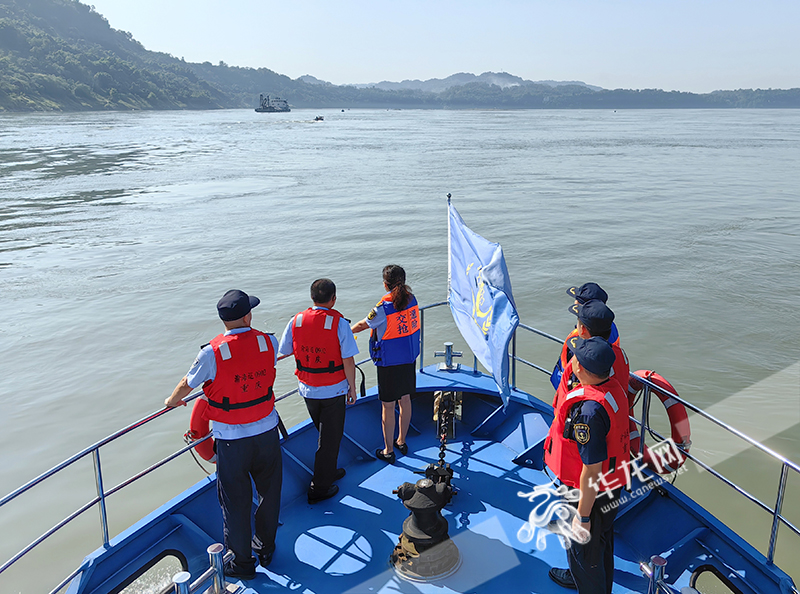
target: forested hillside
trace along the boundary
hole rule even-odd
[[[220,108],[228,103],[225,93],[199,78],[183,63],[170,56],[147,51],[127,33],[113,30],[105,19],[88,6],[72,0],[0,0],[0,109],[11,110],[145,109],[152,108]]]
[[[603,90],[583,84],[558,84],[534,83],[506,74],[463,75],[468,83],[444,88],[439,81],[419,81],[418,89],[381,83],[382,88],[322,84],[311,76],[295,80],[264,68],[240,68],[222,63],[189,63],[167,54],[148,51],[129,33],[113,29],[105,18],[89,6],[76,0],[0,0],[0,111],[50,111],[164,109],[203,109],[256,107],[259,93],[278,95],[295,107],[467,108],[523,109],[538,108],[621,108],[800,107],[800,89],[721,91],[705,95],[657,90]],[[520,84],[493,84],[487,81],[510,81]]]

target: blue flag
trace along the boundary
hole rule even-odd
[[[449,216],[449,284],[448,301],[457,327],[471,349],[483,366],[493,375],[503,402],[507,404],[510,393],[508,345],[519,323],[519,319],[514,303],[511,285],[501,246],[485,239],[468,228],[454,206],[448,200]]]

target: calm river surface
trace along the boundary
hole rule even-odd
[[[236,111],[0,115],[0,366],[0,451],[4,451],[1,496],[100,438],[159,409],[204,343],[221,330],[214,304],[227,289],[240,288],[263,300],[254,313],[255,327],[280,334],[289,317],[307,306],[309,283],[325,275],[337,282],[340,311],[359,320],[382,294],[381,269],[387,263],[403,264],[421,304],[446,300],[447,192],[472,230],[503,245],[522,322],[563,337],[574,324],[565,288],[593,279],[607,289],[632,369],[655,369],[672,382],[681,395],[736,425],[789,458],[800,461],[800,110],[548,111],[422,111],[330,110],[267,114]],[[89,459],[61,478],[0,510],[0,563],[96,494]],[[37,592],[53,586],[101,542],[97,512],[92,510],[42,548],[38,559],[0,575],[2,592]],[[181,447],[190,412],[181,408],[102,454],[107,488]],[[772,507],[780,468],[753,449],[702,438],[706,423],[693,423],[693,452],[717,456],[715,466]],[[113,535],[205,475],[186,455],[133,488],[133,496],[109,498],[109,517]],[[766,552],[771,517],[693,466],[676,482]],[[447,339],[464,346],[444,307],[427,316],[425,359]],[[544,339],[520,338],[523,357],[549,367],[559,347]],[[777,561],[797,578],[798,540],[783,527]],[[520,370],[517,384],[548,402],[553,394],[545,375]],[[790,477],[785,514],[800,526],[800,477]],[[293,396],[277,405],[288,427],[306,417],[303,403]],[[295,387],[291,364],[279,365],[277,394]],[[43,571],[42,555],[51,556],[50,567]]]

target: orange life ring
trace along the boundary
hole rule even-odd
[[[691,444],[689,423],[687,410],[683,404],[671,397],[678,394],[674,387],[664,378],[653,371],[639,370],[632,374],[629,381],[629,397],[635,396],[645,386],[636,376],[641,376],[658,386],[654,391],[666,408],[671,427],[671,437],[673,442],[687,452]],[[646,444],[643,453],[643,460],[648,467],[655,472],[662,474],[667,474],[677,471],[686,460],[686,456],[679,451],[675,453],[676,460],[659,464],[654,461],[653,455]],[[641,437],[638,424],[630,420],[630,449],[632,458],[638,456]]]
[[[191,443],[204,437],[210,433],[209,420],[207,416],[208,402],[205,396],[201,396],[195,401],[190,420],[190,429],[184,435],[187,443]],[[212,463],[216,463],[216,456],[213,437],[198,444],[195,448],[197,452],[203,459]]]

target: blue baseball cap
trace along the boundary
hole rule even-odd
[[[589,331],[594,336],[608,332],[611,330],[615,315],[612,310],[600,300],[591,300],[584,303],[573,304],[567,309],[572,313],[577,316],[580,321]]]
[[[232,321],[240,319],[246,316],[250,311],[261,302],[257,297],[249,296],[241,290],[228,290],[217,303],[217,308],[220,319],[224,321]]]
[[[593,337],[589,339],[582,339],[579,337],[574,337],[570,339],[570,346],[573,353],[582,367],[595,375],[602,377],[608,377],[616,358],[616,356],[611,346],[607,341],[600,337]]]
[[[607,303],[608,296],[606,292],[597,284],[593,282],[589,282],[579,286],[573,286],[566,290],[567,294],[580,303],[584,303],[591,300],[596,299],[604,303]]]

